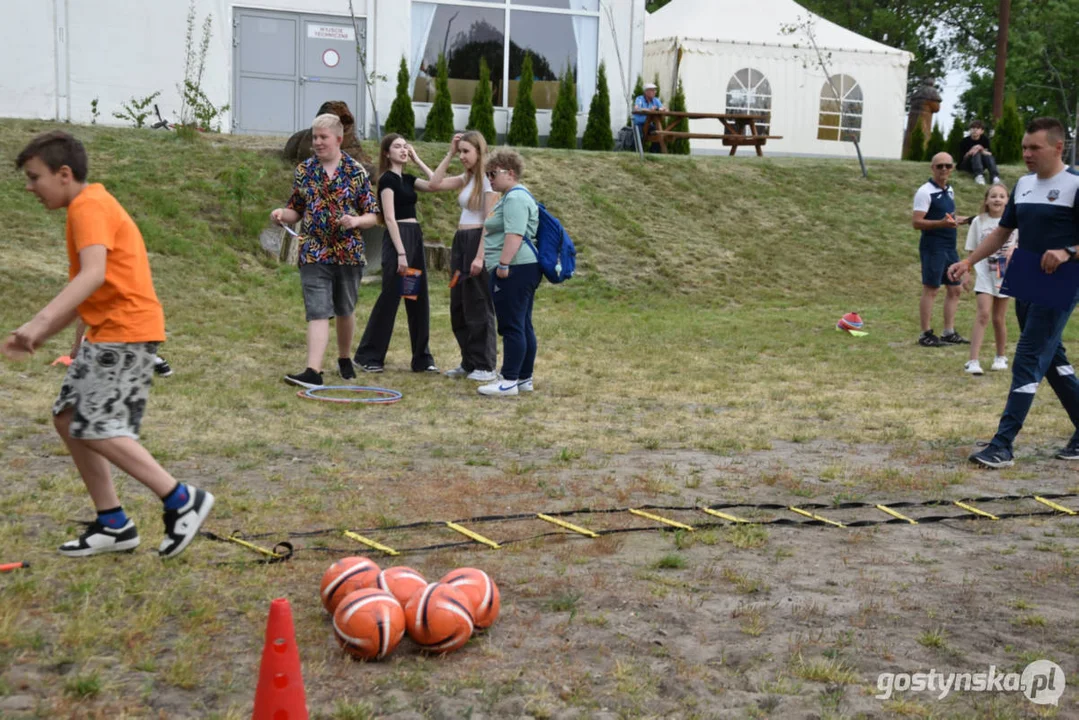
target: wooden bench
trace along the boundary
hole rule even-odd
[[[720,139],[723,145],[731,147],[730,155],[735,155],[738,147],[745,145],[754,145],[758,156],[763,156],[762,147],[770,139],[782,139],[782,136],[763,135],[758,132],[757,122],[767,119],[763,116],[747,114],[683,112],[664,110],[651,110],[634,113],[648,117],[644,126],[648,129],[642,141],[647,145],[658,143],[663,153],[668,153],[667,143],[669,139]],[[722,125],[725,132],[716,134],[675,131],[673,128],[684,119],[717,119]]]

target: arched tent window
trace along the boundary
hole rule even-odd
[[[769,82],[761,72],[752,68],[744,68],[735,73],[729,81],[726,93],[726,113],[756,114],[764,117],[765,121],[757,124],[758,132],[762,134],[769,134],[770,124],[769,120],[772,96]]]
[[[860,86],[854,78],[844,74],[837,74],[824,83],[821,89],[818,140],[849,141],[860,140],[863,110],[863,96]]]

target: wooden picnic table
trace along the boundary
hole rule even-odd
[[[724,146],[731,147],[730,156],[735,155],[737,148],[743,145],[753,145],[758,156],[764,156],[761,147],[770,139],[782,139],[782,136],[763,135],[758,132],[757,122],[767,120],[765,116],[750,114],[691,112],[664,110],[637,110],[634,114],[645,115],[647,119],[644,125],[647,131],[642,139],[645,145],[659,143],[662,153],[668,153],[667,144],[668,139],[684,138],[709,139],[721,139]],[[720,122],[724,130],[723,134],[680,132],[672,129],[683,119],[714,119]]]

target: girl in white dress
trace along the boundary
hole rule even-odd
[[[979,362],[979,353],[990,319],[993,325],[996,350],[996,355],[990,370],[1007,370],[1006,345],[1006,313],[1009,297],[1000,293],[1000,289],[1007,263],[1018,240],[1017,232],[1013,232],[1000,252],[975,264],[974,268],[976,277],[974,288],[977,300],[976,318],[971,335],[970,358],[965,364],[965,372],[974,375],[983,375],[983,370]],[[985,237],[997,227],[1008,201],[1008,191],[1006,186],[996,182],[987,189],[981,212],[972,221],[968,231],[965,247],[968,253],[974,250]]]

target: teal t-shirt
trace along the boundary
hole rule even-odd
[[[522,235],[534,243],[539,221],[538,205],[528,192],[511,189],[498,202],[485,222],[485,265],[488,270],[492,270],[498,266],[507,233]],[[539,260],[528,244],[522,241],[521,246],[509,264],[516,265],[535,263]],[[519,183],[515,188],[524,188]]]

